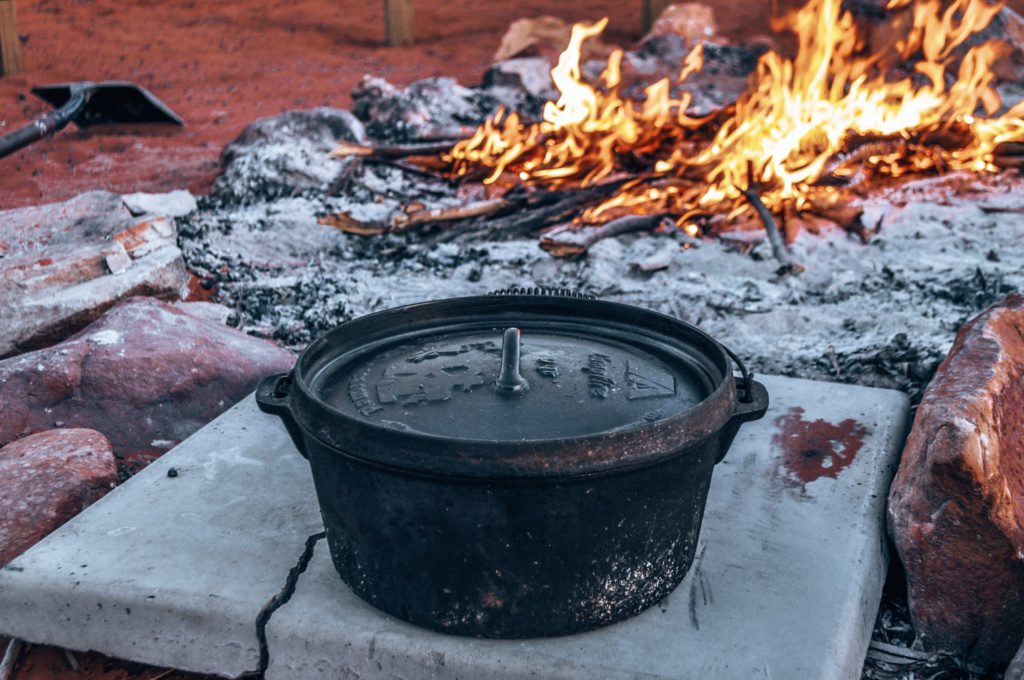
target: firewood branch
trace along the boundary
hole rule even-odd
[[[589,248],[601,240],[632,232],[653,230],[660,226],[665,216],[661,214],[652,214],[648,215],[628,215],[614,219],[596,227],[579,227],[575,225],[567,225],[555,228],[543,235],[540,241],[540,247],[554,257],[565,258],[579,257],[586,253]]]
[[[777,224],[771,212],[765,205],[761,199],[756,188],[752,164],[748,164],[748,180],[747,187],[740,192],[757,213],[763,224],[775,258],[780,263],[783,273],[797,273],[803,271],[804,267],[795,260],[784,243]]]
[[[513,203],[503,198],[498,198],[479,201],[459,206],[444,208],[419,210],[409,213],[400,213],[393,218],[391,226],[393,231],[400,231],[407,230],[413,227],[444,222],[456,221],[470,218],[494,215],[510,207]]]
[[[405,158],[412,156],[428,156],[443,153],[450,150],[459,140],[458,139],[432,141],[426,143],[366,145],[353,142],[343,141],[336,146],[330,155],[337,158],[354,156],[381,159],[388,158],[392,159]]]

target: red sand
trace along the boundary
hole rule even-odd
[[[571,21],[611,16],[610,37],[627,43],[639,35],[640,0],[624,3],[608,0],[571,0],[554,4],[540,0],[500,3],[459,0],[415,3],[417,45],[407,48],[383,47],[383,3],[336,0],[237,0],[161,2],[157,0],[36,0],[17,2],[25,72],[0,79],[0,132],[15,128],[47,109],[27,92],[32,85],[73,80],[129,79],[150,89],[187,120],[187,128],[176,132],[125,130],[121,135],[86,133],[72,129],[0,161],[0,209],[64,199],[91,188],[105,188],[121,192],[169,190],[182,187],[204,192],[215,174],[220,150],[252,120],[291,109],[326,105],[349,107],[351,87],[366,73],[377,74],[399,84],[434,75],[452,75],[467,85],[478,82],[509,23],[517,18],[552,13]]]
[[[197,675],[174,670],[157,668],[110,659],[95,653],[75,653],[73,657],[78,666],[78,670],[73,670],[63,651],[55,647],[32,646],[24,652],[10,680],[215,680],[212,676]]]
[[[0,132],[11,130],[47,110],[27,92],[31,85],[77,80],[130,79],[150,89],[187,120],[187,128],[174,132],[128,129],[119,134],[85,133],[72,129],[0,161],[0,209],[65,199],[91,188],[105,188],[121,192],[170,190],[185,187],[203,193],[215,176],[220,150],[252,120],[291,109],[321,105],[349,107],[351,87],[367,72],[401,84],[433,75],[451,75],[468,85],[478,82],[510,21],[550,13],[571,21],[611,17],[608,39],[625,44],[640,36],[641,0],[518,0],[501,2],[414,0],[417,45],[406,48],[382,47],[383,19],[382,0],[215,0],[17,0],[25,72],[0,78]],[[801,0],[714,0],[721,31],[730,38],[767,32],[769,11],[802,4]],[[1016,9],[1024,6],[1024,0],[1009,0]]]

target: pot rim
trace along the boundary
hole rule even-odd
[[[416,303],[377,312],[343,323],[306,347],[289,374],[292,386],[287,406],[303,433],[346,456],[391,468],[422,474],[475,478],[570,477],[647,466],[695,447],[721,432],[736,415],[737,393],[731,359],[723,346],[699,328],[664,314],[622,303],[574,297],[542,295],[485,296],[479,295]],[[557,315],[562,319],[598,320],[611,325],[628,326],[650,338],[666,337],[678,346],[686,346],[716,369],[718,376],[709,376],[714,387],[704,399],[690,408],[657,421],[637,423],[598,433],[532,440],[488,440],[453,438],[441,435],[399,430],[348,415],[330,406],[313,392],[309,384],[317,369],[339,355],[337,345],[344,336],[367,337],[367,342],[395,336],[387,326],[403,329],[416,320],[425,326],[453,324],[486,310],[507,313],[507,308],[525,307],[532,313]]]

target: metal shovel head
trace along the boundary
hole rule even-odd
[[[99,83],[79,82],[47,85],[33,88],[32,93],[56,108],[63,106],[75,92],[84,90],[92,93],[82,111],[73,120],[80,129],[95,125],[157,123],[183,125],[184,121],[165,104],[143,87],[128,81],[107,81]]]

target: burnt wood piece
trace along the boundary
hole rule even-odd
[[[483,240],[505,240],[538,231],[547,226],[569,221],[585,208],[611,195],[625,184],[625,180],[617,180],[605,184],[563,191],[539,191],[504,196],[510,203],[509,209],[502,215],[495,217],[487,216],[463,221],[457,229],[446,230],[434,236],[433,243],[458,242],[477,242]]]
[[[617,218],[596,227],[580,227],[576,225],[566,225],[555,228],[542,236],[539,246],[554,257],[567,258],[579,257],[585,254],[589,248],[602,239],[614,237],[627,233],[657,229],[667,217],[661,213],[646,215],[628,215]]]
[[[446,139],[422,143],[366,145],[354,142],[342,141],[331,153],[331,157],[348,157],[353,156],[373,158],[406,158],[412,156],[423,156],[440,154],[449,151],[460,139]]]
[[[347,213],[343,212],[337,212],[317,217],[318,224],[335,228],[345,233],[360,236],[375,236],[380,235],[388,231],[387,226],[381,224],[364,222],[356,219]]]
[[[392,219],[391,226],[393,231],[403,231],[416,226],[463,220],[468,218],[494,215],[507,209],[513,204],[505,198],[497,198],[478,201],[454,207],[418,210],[405,213],[400,213]]]
[[[1024,167],[1024,142],[1005,142],[997,144],[993,151],[993,163],[997,166],[1004,169],[1011,168],[1019,168]]]
[[[746,188],[740,192],[757,213],[763,224],[770,243],[772,247],[773,256],[781,265],[782,273],[798,273],[804,270],[804,267],[795,261],[785,244],[780,233],[773,215],[760,198],[754,184],[751,180]],[[753,178],[752,167],[748,172],[748,177]]]

